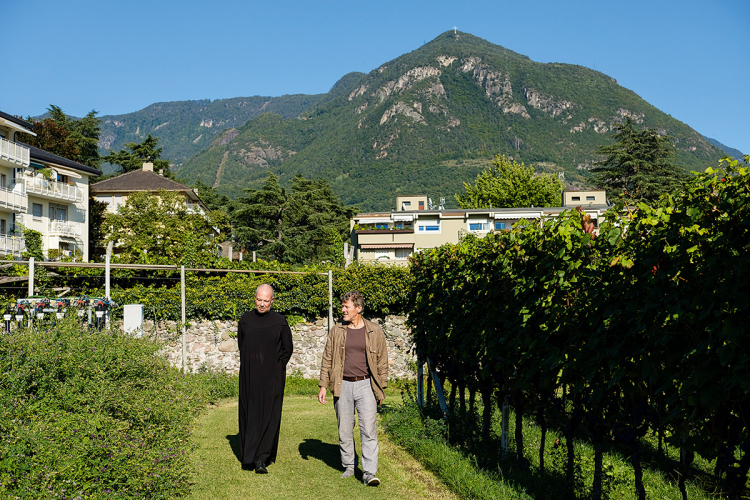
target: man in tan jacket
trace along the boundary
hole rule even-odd
[[[338,424],[341,457],[344,470],[342,478],[354,476],[355,456],[354,434],[354,414],[356,409],[359,420],[362,448],[363,484],[376,487],[381,482],[376,476],[378,465],[378,446],[376,422],[377,407],[385,398],[384,390],[388,381],[388,365],[387,344],[384,332],[380,326],[363,318],[364,299],[358,291],[349,291],[341,299],[344,324],[338,324],[331,328],[323,354],[319,385],[320,389],[318,397],[320,403],[326,404],[326,389],[330,389],[333,395]]]

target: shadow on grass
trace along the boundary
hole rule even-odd
[[[239,434],[234,435],[227,435],[226,438],[235,456],[240,463],[241,461],[241,454]]]
[[[301,457],[305,460],[309,460],[310,457],[320,460],[330,467],[337,470],[341,470],[341,463],[340,452],[338,444],[325,443],[318,439],[306,439],[299,446],[299,452]]]

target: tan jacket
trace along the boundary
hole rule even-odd
[[[385,399],[384,390],[387,386],[389,369],[386,337],[381,327],[375,323],[365,319],[365,342],[368,370],[371,376],[371,385],[377,400]],[[324,387],[331,391],[334,397],[339,397],[343,378],[347,326],[341,324],[336,324],[330,329],[322,359],[319,386]]]

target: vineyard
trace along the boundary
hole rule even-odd
[[[627,451],[633,466],[636,498],[645,499],[642,455],[663,454],[666,446],[680,449],[676,477],[683,498],[687,498],[686,483],[697,455],[712,467],[710,473],[724,495],[737,500],[745,496],[750,460],[750,353],[744,347],[748,331],[750,291],[750,169],[739,162],[726,160],[719,167],[695,176],[681,195],[663,198],[656,205],[621,206],[611,210],[597,232],[585,213],[574,210],[552,220],[530,222],[481,239],[470,236],[457,243],[414,255],[411,267],[410,323],[419,357],[428,359],[450,385],[449,406],[454,412],[465,405],[465,393],[480,395],[483,405],[483,437],[488,438],[495,404],[502,410],[502,447],[509,453],[513,442],[518,463],[524,463],[524,418],[531,418],[541,430],[537,475],[545,476],[546,429],[553,428],[565,435],[559,444],[565,451],[565,482],[572,497],[581,465],[576,463],[575,442],[587,439],[595,449],[590,497],[603,499],[603,448],[613,443]],[[508,436],[510,408],[515,418],[513,441]]]

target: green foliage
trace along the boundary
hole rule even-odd
[[[125,173],[142,169],[143,163],[148,162],[153,163],[154,171],[163,170],[164,176],[173,179],[174,175],[169,168],[169,161],[161,158],[163,147],[157,147],[160,138],[149,135],[142,142],[138,143],[132,142],[125,144],[124,148],[117,152],[110,150],[108,155],[102,156],[102,160],[120,167],[122,173]]]
[[[126,203],[120,206],[117,213],[107,213],[104,218],[104,223],[107,233],[106,241],[112,241],[117,245],[119,261],[126,263],[180,264],[190,267],[211,267],[220,259],[215,241],[214,234],[217,229],[221,235],[229,230],[229,226],[226,214],[220,211],[214,211],[204,215],[189,210],[182,192],[159,190],[156,195],[145,191],[135,192],[128,196]]]
[[[89,260],[93,262],[100,261],[105,252],[104,242],[106,236],[103,225],[105,220],[105,216],[107,212],[107,203],[98,201],[90,190],[88,204],[89,209],[88,218],[88,238]]]
[[[24,259],[28,259],[29,257],[33,257],[37,260],[43,260],[44,258],[42,243],[43,239],[41,233],[32,229],[24,228],[23,231],[24,241],[26,249],[22,256]]]
[[[141,142],[147,134],[158,132],[164,147],[163,155],[172,160],[178,165],[201,150],[210,146],[213,140],[220,136],[228,129],[240,127],[248,121],[265,112],[274,112],[286,118],[295,118],[303,111],[318,102],[326,94],[312,95],[298,95],[274,97],[264,96],[242,97],[227,99],[182,101],[156,103],[138,111],[122,115],[104,116],[102,126],[103,136],[111,138],[112,142],[109,147],[115,150],[121,149],[129,142]]]
[[[551,174],[534,175],[534,169],[510,160],[503,155],[497,155],[492,163],[492,167],[483,171],[477,176],[474,186],[464,182],[465,193],[461,195],[456,194],[455,198],[460,208],[471,209],[498,207],[516,208],[521,207],[542,207],[559,206],[561,202],[561,195],[563,188],[562,182],[555,176]]]
[[[39,120],[29,119],[32,123],[36,136],[25,134],[20,135],[21,141],[49,152],[94,168],[100,168],[100,157],[98,151],[98,143],[101,133],[100,119],[96,117],[97,111],[91,111],[83,118],[77,119],[67,116],[60,107],[51,104],[48,110],[50,117]]]
[[[174,497],[185,492],[192,469],[188,439],[198,408],[219,398],[236,395],[236,379],[220,375],[181,375],[156,354],[161,344],[145,339],[135,339],[110,331],[90,331],[83,334],[77,320],[59,321],[57,327],[17,331],[12,335],[0,335],[0,372],[4,374],[0,386],[0,488],[8,498],[117,498]]]
[[[247,195],[236,202],[232,217],[235,241],[248,251],[255,251],[263,258],[295,263],[338,262],[343,251],[343,238],[348,237],[350,217],[354,215],[354,209],[343,206],[327,182],[323,180],[307,180],[298,175],[294,178],[289,192],[278,184],[277,178],[271,172],[261,190],[248,190]]]
[[[683,492],[694,452],[715,464],[726,494],[738,498],[744,487],[750,465],[748,414],[750,379],[750,357],[738,348],[747,334],[750,265],[746,256],[750,250],[750,167],[725,158],[720,170],[710,169],[691,180],[684,191],[675,197],[662,197],[654,207],[641,202],[624,220],[619,210],[611,210],[595,238],[587,215],[570,211],[555,219],[524,225],[480,239],[474,237],[412,256],[410,323],[418,353],[431,357],[453,384],[475,386],[489,396],[496,389],[509,398],[518,413],[533,411],[538,424],[548,419],[564,423],[571,444],[576,427],[585,425],[594,445],[592,497],[601,498],[606,477],[601,450],[604,443],[613,440],[628,448],[634,464],[637,495],[642,499],[643,486],[638,449],[648,430],[670,436],[670,442],[684,451],[679,487]],[[565,468],[568,482],[573,485],[575,473],[572,460]]]
[[[686,178],[685,172],[674,163],[674,150],[669,137],[663,136],[654,128],[641,131],[636,130],[633,121],[630,117],[626,117],[624,123],[615,125],[616,132],[610,137],[614,143],[600,148],[599,153],[606,156],[605,160],[598,162],[596,167],[592,169],[594,184],[601,189],[605,189],[610,196],[618,198],[624,196],[637,200],[656,201],[662,194],[673,193],[681,188]]]
[[[225,275],[208,277],[202,273],[186,273],[186,314],[188,318],[223,319],[237,320],[245,311],[253,310],[255,289],[262,283],[267,283],[274,287],[275,295],[274,310],[286,315],[308,318],[328,317],[328,280],[323,267],[309,267],[306,274],[251,274],[229,273]],[[365,298],[367,316],[381,317],[388,314],[406,314],[408,270],[400,267],[363,265],[333,270],[334,315],[340,316],[339,297],[353,288],[361,291]],[[145,316],[158,320],[177,320],[181,318],[179,281],[172,287],[135,285],[128,288],[112,288],[112,299],[119,304],[139,303],[144,305]]]

